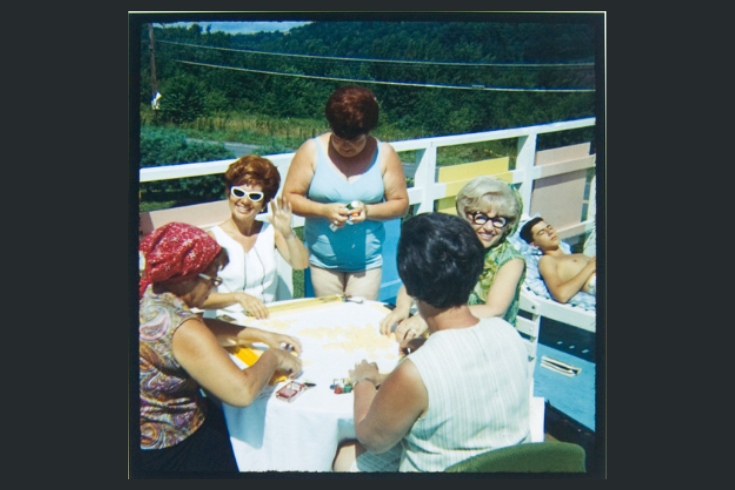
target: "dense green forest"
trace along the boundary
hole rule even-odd
[[[308,138],[329,130],[323,113],[326,100],[335,88],[351,82],[316,78],[325,77],[358,80],[376,93],[382,112],[374,135],[386,141],[512,128],[595,116],[595,30],[588,24],[558,23],[452,22],[315,22],[283,32],[232,34],[211,31],[206,22],[186,28],[153,24],[153,49],[147,24],[140,30],[140,70],[141,166],[229,158],[224,147],[191,148],[184,137],[265,145],[264,154],[292,151]],[[515,143],[499,141],[440,155],[439,165],[452,158],[469,161],[473,158],[509,155],[514,162]],[[584,141],[594,141],[594,128],[540,136],[539,149]],[[160,110],[151,109],[151,97],[156,89],[161,93]],[[156,186],[141,186],[142,193],[153,192]],[[489,88],[527,89],[523,91],[483,90]],[[210,178],[205,188],[216,189],[217,183]],[[463,87],[459,89],[428,87],[420,85]],[[527,91],[533,89],[578,91]],[[203,186],[204,179],[189,187]],[[150,67],[155,66],[155,81]]]

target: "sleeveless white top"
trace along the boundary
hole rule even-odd
[[[217,288],[217,292],[224,293],[242,291],[259,299],[267,304],[275,300],[277,284],[276,259],[276,251],[274,237],[274,230],[271,224],[264,221],[261,230],[258,234],[254,245],[249,252],[244,253],[242,246],[222,230],[219,226],[215,226],[210,229],[214,235],[216,242],[228,251],[229,264],[217,274],[223,279],[222,284]],[[237,304],[224,308],[225,310],[236,311],[242,311],[242,307]]]
[[[403,450],[399,471],[443,471],[449,466],[487,451],[526,442],[530,435],[529,408],[528,354],[523,340],[515,328],[500,318],[483,319],[474,327],[445,330],[433,333],[421,348],[407,357],[417,367],[428,392],[428,410],[413,426],[402,442]]]

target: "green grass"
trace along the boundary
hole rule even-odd
[[[295,270],[295,268],[292,272],[293,296],[294,299],[305,298],[305,270]],[[303,227],[297,227],[293,229],[299,239],[303,241]]]

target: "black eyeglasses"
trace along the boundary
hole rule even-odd
[[[217,287],[222,284],[223,281],[222,278],[218,277],[213,278],[205,274],[201,273],[198,276],[205,279],[210,281],[214,287]]]
[[[231,195],[235,198],[241,198],[247,196],[249,200],[253,202],[257,202],[263,199],[265,193],[258,191],[246,191],[240,188],[232,186],[231,191]]]
[[[484,213],[480,212],[468,212],[467,215],[471,220],[473,224],[480,226],[484,226],[489,220],[495,228],[502,228],[508,223],[509,219],[502,216],[498,216],[491,218]]]

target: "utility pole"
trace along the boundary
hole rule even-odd
[[[152,95],[151,98],[155,121],[157,122],[158,112],[158,100],[160,97],[157,87],[156,69],[155,60],[155,41],[153,23],[149,23],[150,58],[151,84]]]
[[[150,66],[151,74],[152,98],[156,96],[157,90],[156,68],[155,63],[155,42],[153,25],[151,22],[149,25],[150,55]]]

